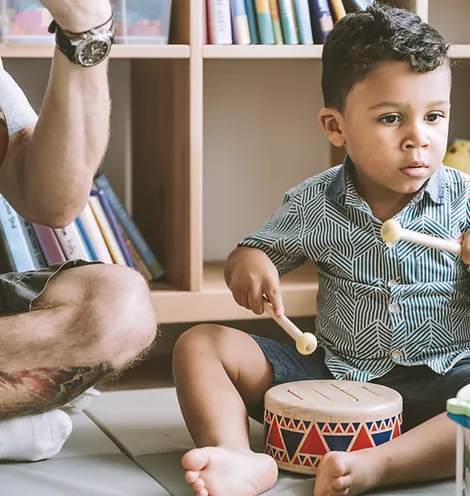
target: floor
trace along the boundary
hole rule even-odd
[[[182,454],[194,445],[185,427],[178,404],[171,376],[171,364],[168,357],[155,356],[122,376],[118,381],[100,388],[103,393],[101,397],[94,398],[87,411],[71,414],[75,429],[61,453],[53,459],[36,463],[0,464],[0,494],[10,496],[192,496],[192,491],[185,483],[180,462]],[[390,496],[454,496],[456,488],[452,480],[434,484],[411,486],[398,489],[389,488],[369,493],[373,495]],[[313,496],[313,479],[283,472],[276,486],[265,494],[271,496]],[[251,422],[252,434],[251,438],[253,449],[261,451],[263,447],[263,428],[259,423]]]

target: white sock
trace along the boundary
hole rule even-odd
[[[54,410],[41,414],[21,417],[0,421],[0,460],[17,461],[37,461],[53,457],[60,452],[63,445],[72,432],[73,425],[69,416],[61,410]]]

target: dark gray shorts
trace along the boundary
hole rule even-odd
[[[0,274],[0,316],[22,313],[31,310],[32,302],[41,295],[50,279],[61,271],[72,268],[101,262],[89,262],[82,260],[71,260],[64,262],[54,264],[46,268],[37,270],[18,273],[15,272]]]
[[[470,357],[460,361],[446,375],[439,375],[427,366],[415,366],[409,367],[397,366],[384,376],[371,381],[391,388],[399,392],[403,398],[403,416],[402,433],[445,411],[447,399],[454,397],[461,388],[470,383]],[[289,345],[265,338],[252,335],[273,367],[274,379],[272,386],[288,382],[307,380],[333,379],[333,376],[325,364],[324,359],[325,354],[324,349],[320,347],[310,356],[299,355],[294,345]],[[262,423],[264,408],[261,403],[249,409],[249,415]]]

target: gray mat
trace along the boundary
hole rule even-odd
[[[35,463],[0,464],[0,493],[4,496],[170,496],[168,492],[127,457],[122,455],[105,455],[71,458],[58,458]]]
[[[184,453],[180,453],[172,453],[138,456],[135,460],[145,471],[151,475],[174,496],[195,496],[190,487],[184,481],[184,471],[181,466],[181,458]],[[368,496],[455,496],[455,485],[453,481],[447,481],[431,484],[421,484],[397,488],[389,488],[372,491],[367,493]],[[309,477],[281,472],[278,482],[272,489],[262,495],[264,496],[313,496],[314,479]]]
[[[101,397],[94,398],[86,412],[89,417],[120,446],[123,451],[134,457],[151,454],[186,451],[194,448],[194,444],[185,426],[174,388],[161,388],[126,391],[104,392]],[[250,420],[251,435],[253,450],[262,447],[263,441],[263,426],[255,421]]]

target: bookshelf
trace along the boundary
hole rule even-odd
[[[317,122],[317,114],[322,105],[320,80],[322,46],[225,46],[203,45],[202,28],[203,13],[201,0],[174,0],[170,46],[113,46],[110,74],[113,107],[111,141],[103,169],[166,270],[166,281],[153,284],[152,288],[161,323],[251,319],[258,318],[235,303],[223,280],[223,262],[238,240],[261,224],[280,204],[284,190],[340,161],[341,155],[330,147]],[[460,63],[454,70],[453,109],[450,136],[470,137],[468,85],[470,69],[470,37],[465,20],[470,17],[470,3],[466,0],[452,0],[452,10],[441,0],[396,0],[397,5],[413,10],[436,26],[455,46],[450,53]],[[38,108],[47,80],[52,46],[11,46],[0,45],[0,53],[7,68],[18,80]],[[308,264],[282,279],[282,288],[287,316],[292,317],[314,316],[316,312],[317,279],[313,265]],[[30,80],[32,72],[39,75],[33,84]]]

